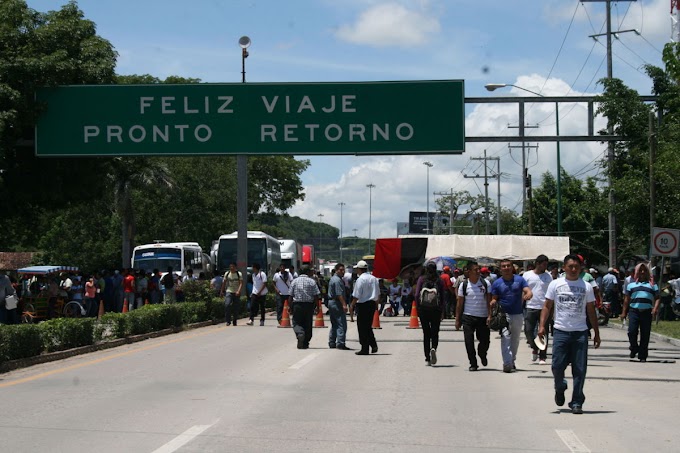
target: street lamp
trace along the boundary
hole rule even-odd
[[[318,215],[320,224],[319,233],[319,256],[321,252],[322,228],[322,219],[324,216],[325,215],[321,213],[319,214]]]
[[[431,162],[427,161],[423,162],[423,163],[427,168],[427,184],[426,188],[427,204],[427,220],[426,233],[431,230],[430,229],[431,224],[430,221],[429,198],[429,169],[434,166]]]
[[[247,49],[251,44],[251,39],[247,36],[242,36],[239,40],[239,45],[242,49],[242,83],[246,83],[245,60],[249,55]]]
[[[371,219],[372,213],[372,188],[376,187],[374,184],[370,183],[365,186],[369,188],[369,227],[368,248],[368,253],[370,256],[371,252],[371,227],[372,217]]]
[[[340,231],[340,237],[339,262],[342,263],[343,261],[343,256],[342,252],[343,244],[342,237],[343,239],[343,208],[346,203],[344,202],[339,202],[338,204],[340,207],[341,220]]]
[[[248,195],[247,191],[248,185],[248,158],[246,154],[237,154],[236,162],[237,178],[237,265],[243,276],[246,275],[247,267],[247,233],[248,211]],[[246,49],[251,45],[250,37],[243,36],[239,39],[238,43],[242,50],[242,83],[246,83],[245,72],[245,59],[249,55]]]
[[[562,215],[562,205],[561,182],[561,163],[560,142],[559,137],[560,133],[559,126],[559,103],[555,101],[556,127],[556,135],[558,138],[556,141],[556,149],[557,169],[556,180],[557,188],[556,186],[557,194],[557,228],[559,237],[563,234]],[[510,86],[536,95],[540,97],[545,97],[544,95],[522,87],[512,84],[505,84],[491,83],[484,86],[489,91],[493,91],[500,88],[504,88]]]

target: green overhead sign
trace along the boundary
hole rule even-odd
[[[46,107],[36,124],[36,155],[43,156],[197,155],[253,154],[258,155],[338,155],[463,153],[464,149],[464,82],[446,81],[339,83],[135,85],[73,86],[40,89],[35,96]]]

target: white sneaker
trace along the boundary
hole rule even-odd
[[[538,354],[536,353],[532,353],[532,362],[536,362],[538,359]]]
[[[246,322],[246,325],[252,326],[253,325],[253,321],[252,320],[248,320],[250,321]]]
[[[546,365],[546,360],[542,359],[540,360],[539,360],[538,364],[541,365]]]

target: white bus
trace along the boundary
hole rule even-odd
[[[302,261],[302,245],[298,241],[291,239],[279,239],[279,241],[281,252],[281,263],[285,265],[289,269],[291,265],[295,267],[295,272],[299,272]]]
[[[277,271],[281,261],[280,243],[277,239],[260,231],[247,231],[247,263],[248,272],[252,271],[252,265],[258,263],[263,271],[270,277]],[[223,273],[227,271],[230,263],[237,263],[237,248],[238,232],[220,236],[217,252],[217,259],[215,265],[218,272]]]
[[[198,276],[200,272],[209,272],[212,268],[209,255],[204,254],[200,246],[195,242],[184,242],[170,243],[159,242],[152,244],[141,245],[134,248],[131,265],[134,270],[142,270],[146,273],[151,272],[156,269],[163,273],[167,272],[168,267],[172,267],[175,274],[182,275],[186,275],[186,271],[191,268],[195,276]]]

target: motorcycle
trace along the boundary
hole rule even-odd
[[[609,320],[612,316],[612,305],[610,301],[599,301],[599,304],[596,304],[597,317],[599,326],[603,326],[607,325]]]

